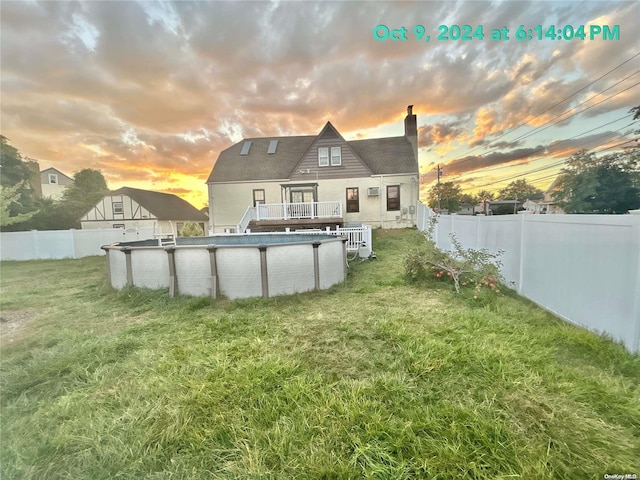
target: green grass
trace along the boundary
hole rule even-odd
[[[352,263],[347,282],[327,291],[267,299],[213,302],[205,298],[171,298],[164,292],[129,289],[117,293],[107,286],[104,257],[57,261],[10,262],[2,263],[1,428],[0,462],[2,479],[210,479],[451,478],[602,479],[606,473],[640,473],[640,359],[607,339],[562,322],[512,293],[475,302],[470,294],[456,295],[448,284],[410,285],[403,278],[402,254],[420,238],[412,231],[379,231],[373,239],[378,261]]]

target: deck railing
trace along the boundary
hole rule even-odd
[[[255,220],[278,220],[301,219],[334,218],[342,218],[342,200],[336,201],[318,202],[283,203],[271,204],[261,204],[255,207]]]
[[[256,219],[256,208],[249,206],[246,211],[244,215],[240,221],[237,225],[237,233],[244,233],[251,221]]]

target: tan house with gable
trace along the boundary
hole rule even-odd
[[[208,230],[208,219],[206,215],[187,202],[176,195],[127,187],[123,187],[107,194],[81,218],[82,229],[103,228],[153,228],[157,234],[178,234],[185,223],[190,222],[197,222],[206,234]]]
[[[347,141],[329,121],[318,135],[282,137],[252,138],[245,139],[221,152],[207,181],[208,187],[211,230],[215,233],[244,231],[248,228],[254,231],[333,227],[354,224],[366,224],[386,228],[414,227],[416,207],[419,197],[419,181],[417,133],[417,118],[409,105],[404,123],[405,136]]]
[[[41,171],[40,174],[40,180],[42,197],[57,200],[61,199],[66,189],[69,185],[73,184],[74,180],[70,177],[55,168],[51,167]]]

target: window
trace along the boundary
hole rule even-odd
[[[337,147],[331,147],[331,165],[334,166],[340,166],[341,164],[341,147],[339,146]]]
[[[125,225],[123,224],[113,224],[113,228],[116,229],[114,228],[119,228],[124,229],[125,227]]]
[[[278,140],[270,140],[269,146],[268,147],[267,154],[275,154],[276,152],[277,147],[278,143]]]
[[[112,206],[113,212],[113,214],[123,214],[123,202],[113,202]]]
[[[265,204],[265,190],[263,189],[254,189],[253,192],[253,205],[254,207],[260,204]]]
[[[319,147],[318,150],[318,163],[319,167],[329,166],[329,151],[328,147]]]
[[[387,187],[387,211],[396,211],[400,210],[400,185],[391,185]]]
[[[50,174],[48,175],[49,179],[49,184],[58,184],[58,175],[56,174]]]
[[[346,188],[346,196],[347,200],[346,205],[346,209],[347,213],[359,212],[359,190],[356,186],[355,188]]]

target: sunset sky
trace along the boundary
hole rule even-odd
[[[1,132],[24,156],[39,160],[42,169],[52,166],[71,176],[81,168],[101,169],[111,189],[127,186],[176,193],[200,208],[207,203],[205,181],[220,151],[245,137],[317,134],[328,120],[348,139],[402,135],[406,106],[413,103],[418,122],[423,193],[435,177],[435,164],[442,164],[445,180],[458,181],[465,192],[499,189],[514,179],[524,178],[546,189],[568,155],[582,147],[607,153],[633,138],[629,108],[640,104],[640,2],[472,1],[448,2],[154,2],[108,1],[67,2],[1,1]],[[586,39],[516,39],[515,32],[521,24],[526,30],[541,26],[543,36],[552,24],[568,36],[584,24]],[[457,26],[483,27],[484,39],[438,41],[439,25],[448,26],[455,37]],[[405,27],[407,40],[377,40],[373,34],[379,24],[391,29]],[[602,32],[590,40],[591,26],[606,27],[620,38],[603,38]],[[490,40],[492,29],[509,29],[509,40]],[[416,25],[423,25],[430,42],[416,40]]]

